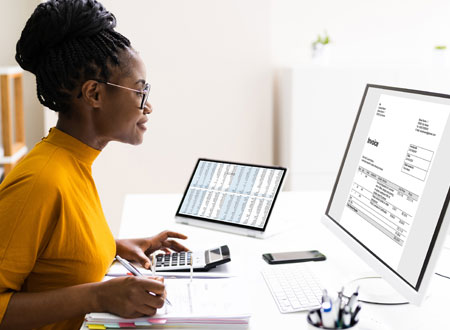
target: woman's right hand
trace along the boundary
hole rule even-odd
[[[125,276],[98,283],[97,292],[97,300],[100,311],[109,312],[124,318],[133,318],[145,316],[151,316],[155,314],[157,309],[163,307],[166,294],[163,277],[149,277]]]

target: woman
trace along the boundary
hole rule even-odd
[[[159,249],[181,251],[188,249],[170,238],[187,239],[184,235],[173,232],[164,232],[148,239],[114,240],[104,217],[91,172],[91,164],[109,141],[118,141],[135,145],[142,143],[148,115],[153,111],[147,100],[150,88],[146,80],[146,69],[140,57],[130,44],[129,40],[114,30],[116,23],[115,17],[95,0],[51,0],[39,5],[27,22],[17,46],[16,59],[21,67],[36,75],[38,98],[42,104],[59,113],[56,127],[17,165],[0,186],[0,329],[79,329],[86,312],[111,312],[128,318],[154,314],[164,303],[165,290],[162,278],[126,277],[100,282],[116,254],[139,263],[148,268],[151,262],[146,255]]]

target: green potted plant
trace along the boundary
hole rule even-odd
[[[323,34],[319,34],[316,39],[312,42],[312,55],[313,61],[319,64],[328,64],[330,60],[330,48],[331,40],[327,32],[325,30]]]
[[[330,40],[329,36],[325,30],[323,37],[320,33],[317,37],[316,40],[312,42],[312,46],[313,50],[318,49],[316,48],[321,48],[331,43],[331,38]]]

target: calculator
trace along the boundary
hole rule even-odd
[[[156,271],[190,271],[191,259],[192,263],[193,271],[207,271],[217,266],[231,261],[229,248],[226,244],[222,246],[202,251],[184,252],[179,252],[167,254],[158,254],[156,257]]]

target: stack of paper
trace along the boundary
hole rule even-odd
[[[191,281],[179,279],[166,280],[167,297],[173,306],[167,304],[151,317],[144,317],[133,319],[125,319],[109,313],[91,313],[87,315],[85,325],[90,329],[131,329],[189,327],[216,329],[223,329],[227,328],[238,329],[247,328],[250,317],[249,304],[243,297],[248,297],[240,283],[235,279],[204,279]]]

